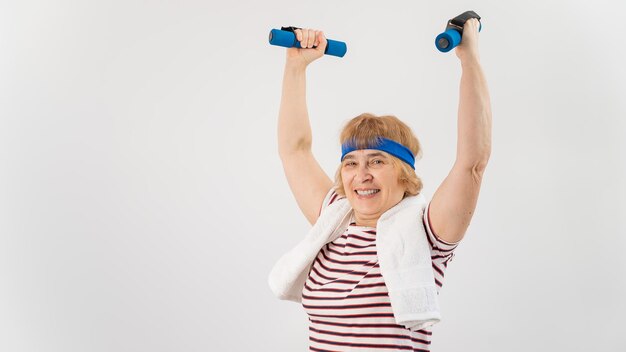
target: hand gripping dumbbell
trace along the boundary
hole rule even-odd
[[[451,50],[455,47],[460,44],[462,38],[463,28],[466,21],[472,18],[475,18],[479,20],[479,33],[482,28],[482,24],[480,22],[481,17],[473,11],[467,11],[453,18],[448,21],[445,31],[437,36],[435,40],[435,44],[438,50],[442,52],[447,52]]]
[[[281,29],[272,29],[269,34],[269,44],[279,46],[290,48],[294,47],[301,48],[300,43],[297,39],[295,32],[295,29],[301,29],[301,28],[290,26],[292,27],[281,27]],[[340,57],[344,56],[347,50],[347,47],[345,42],[327,39],[327,45],[324,54]],[[312,47],[316,48],[317,46]]]

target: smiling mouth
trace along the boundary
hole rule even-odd
[[[360,196],[368,196],[373,195],[381,191],[379,190],[381,189],[371,189],[369,190],[355,190],[355,193]]]

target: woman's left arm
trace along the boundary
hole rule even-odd
[[[480,62],[478,51],[478,20],[470,19],[465,23],[463,33],[462,42],[455,50],[462,66],[462,74],[460,86],[460,96],[458,114],[458,133],[456,161],[449,174],[439,187],[432,198],[429,209],[429,217],[432,230],[440,239],[450,243],[457,243],[463,238],[472,218],[476,205],[484,172],[491,153],[491,113],[490,100],[486,80]]]

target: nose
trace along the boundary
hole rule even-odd
[[[357,172],[356,177],[358,181],[363,182],[368,181],[372,179],[372,176],[370,172],[369,173],[369,168],[365,165],[361,165],[360,167],[359,165]]]

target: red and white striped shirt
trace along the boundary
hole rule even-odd
[[[432,332],[430,327],[413,332],[402,325],[396,324],[385,284],[379,268],[375,241],[377,228],[357,226],[353,221],[342,236],[327,244],[321,249],[312,266],[302,292],[302,304],[309,317],[309,351],[430,351]],[[442,286],[445,269],[454,256],[454,250],[459,243],[448,243],[438,238],[430,228],[428,216],[429,203],[424,213],[423,220],[429,242],[435,281],[438,293]],[[324,208],[340,198],[332,189],[325,199]]]

